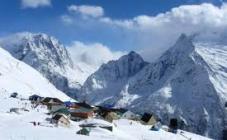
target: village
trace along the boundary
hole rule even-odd
[[[162,121],[154,114],[152,114],[145,112],[142,114],[137,114],[129,110],[122,108],[116,108],[100,106],[92,106],[84,102],[78,102],[66,101],[64,102],[57,98],[49,97],[42,97],[38,95],[31,95],[28,99],[24,99],[19,97],[18,93],[12,93],[9,98],[16,98],[22,100],[28,100],[31,104],[31,109],[39,111],[38,108],[45,108],[48,110],[47,114],[49,117],[45,119],[50,123],[49,127],[63,127],[68,128],[72,127],[70,122],[78,122],[82,121],[85,122],[79,125],[81,129],[75,133],[82,135],[89,136],[91,129],[97,127],[112,132],[115,127],[118,125],[114,123],[114,120],[125,119],[131,121],[130,124],[137,122],[143,125],[149,126],[150,131],[158,131],[161,129],[165,131],[170,132],[174,134],[178,133],[188,140],[192,138],[185,136],[183,131],[178,130],[184,128],[184,123],[176,118],[169,119],[169,126],[162,125]],[[25,107],[26,108],[18,108],[14,107],[10,109],[9,113],[13,113],[20,114],[21,111],[25,111],[29,112],[29,109]],[[87,123],[86,120],[92,118],[99,119],[104,121],[108,123]],[[34,127],[43,126],[43,123],[35,121],[30,122]]]

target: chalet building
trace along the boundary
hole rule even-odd
[[[40,103],[42,100],[44,98],[38,95],[34,94],[35,95],[29,96],[29,100],[33,103]]]
[[[80,103],[73,103],[73,105],[71,105],[69,110],[71,117],[72,120],[77,121],[84,119],[86,119],[94,116],[94,114],[93,107],[88,104],[84,102]]]
[[[70,122],[68,118],[64,115],[61,114],[57,114],[52,117],[51,122],[52,124],[56,124],[56,126],[70,127],[68,126],[70,126]]]
[[[142,124],[149,125],[153,125],[157,122],[155,116],[152,114],[148,113],[144,113],[141,119]]]
[[[48,111],[49,109],[49,113],[53,113],[61,109],[66,109],[66,107],[65,106],[61,104],[62,105],[58,104],[60,105],[56,104],[50,104],[48,105],[47,106]]]
[[[64,105],[64,101],[63,103],[60,99],[56,98],[46,97],[47,98],[43,98],[41,102],[42,104],[47,105]]]
[[[103,115],[104,120],[105,120],[111,123],[114,121],[112,120],[116,120],[120,119],[119,115],[115,112],[114,112],[110,111],[112,112],[107,112],[107,113]]]
[[[52,113],[62,108],[66,108],[66,107],[62,101],[57,98],[45,97],[47,98],[43,98],[41,102],[41,104],[46,105],[48,110],[49,110],[50,113]]]
[[[77,121],[81,120],[82,119],[86,119],[90,118],[94,116],[94,113],[92,109],[84,108],[85,107],[80,107],[78,108],[71,109],[69,110],[71,117],[71,119]]]
[[[59,109],[51,114],[53,114],[53,116],[58,114],[68,116],[66,117],[70,118],[70,113],[67,108],[63,108]]]
[[[140,116],[128,110],[127,112],[126,110],[126,112],[122,114],[121,119],[125,119],[134,120],[139,120],[140,118]]]
[[[71,103],[70,108],[73,109],[82,108],[90,110],[93,110],[95,108],[85,102],[78,103],[74,102],[76,103]]]

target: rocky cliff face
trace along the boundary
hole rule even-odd
[[[167,124],[170,118],[177,118],[185,123],[184,129],[214,138],[220,138],[223,127],[224,115],[224,102],[226,102],[227,93],[224,92],[227,85],[226,76],[226,71],[227,64],[225,63],[219,65],[209,59],[214,57],[210,54],[215,53],[217,57],[220,52],[210,50],[209,55],[206,48],[204,51],[204,46],[197,44],[194,45],[190,37],[182,34],[173,47],[172,47],[167,51],[155,62],[151,64],[148,64],[140,59],[132,62],[139,62],[141,63],[128,63],[132,61],[122,61],[122,58],[117,61],[111,62],[101,67],[98,71],[88,78],[83,87],[82,93],[85,99],[91,103],[98,104],[106,104],[117,107],[125,107],[138,112],[152,112],[159,116],[164,123]],[[129,69],[130,64],[133,64],[135,68]],[[222,55],[224,60],[227,59],[226,55]],[[226,49],[222,50],[222,54],[226,53]],[[116,67],[118,64],[122,64],[122,67]],[[140,58],[138,55],[134,58]]]
[[[119,60],[115,61],[111,61],[107,64],[103,64],[97,71],[88,78],[84,84],[84,85],[81,92],[82,96],[81,95],[81,100],[85,100],[90,102],[93,103],[99,102],[103,104],[112,104],[112,99],[110,98],[113,98],[118,95],[124,86],[128,81],[130,77],[132,77],[148,64],[148,63],[143,60],[141,56],[134,52],[130,52],[128,55],[122,56]]]
[[[76,76],[77,76],[71,59],[67,51],[63,45],[56,39],[52,37],[45,34],[22,33],[19,33],[2,39],[0,41],[1,46],[12,54],[16,58],[26,63],[31,66],[37,70],[60,90],[66,93],[71,96],[77,92],[81,85],[77,81]]]

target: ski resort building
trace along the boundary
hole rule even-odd
[[[56,124],[58,126],[69,127],[70,126],[70,122],[68,118],[64,115],[60,114],[57,114],[53,116],[51,120],[52,125],[53,124]]]

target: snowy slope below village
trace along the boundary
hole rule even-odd
[[[61,99],[64,100],[68,100],[69,98],[62,92],[58,90],[46,79],[37,71],[23,62],[17,60],[13,57],[6,51],[1,48],[0,49],[0,93],[4,92],[9,93],[17,92],[20,96],[25,97],[25,98],[31,95],[36,94],[42,96],[56,97]],[[7,103],[5,104],[9,104],[11,103]]]
[[[125,75],[119,77],[118,74],[122,67],[121,65],[122,58],[114,62],[113,67],[109,64],[102,66],[99,70],[89,77],[82,88],[82,96],[91,103],[109,105],[117,107],[124,107],[139,112],[151,112],[160,117],[165,124],[168,124],[169,119],[175,117],[183,121],[184,121],[186,130],[208,136],[217,139],[221,139],[224,124],[225,112],[224,105],[227,100],[226,87],[227,87],[226,72],[227,66],[226,61],[227,57],[226,46],[221,47],[213,46],[213,44],[193,44],[192,39],[182,34],[173,47],[172,47],[161,56],[156,62],[149,64],[143,68],[140,69],[131,76],[126,75],[131,71],[131,61],[126,61],[130,67],[129,67],[128,71],[123,73]],[[118,81],[124,80],[124,76],[128,78],[124,81],[123,85],[117,86],[110,84],[113,80],[110,78],[113,74]],[[118,93],[114,90],[111,89],[117,89]],[[123,57],[130,57],[127,55]],[[104,69],[102,67],[111,69]],[[105,96],[103,97],[103,92]]]
[[[22,101],[18,99],[14,98],[9,98],[10,94],[6,92],[2,91],[0,93],[0,119],[0,139],[3,140],[53,140],[73,139],[88,140],[170,140],[186,140],[190,138],[193,140],[207,140],[209,139],[201,136],[186,132],[181,133],[175,134],[170,133],[163,130],[157,131],[153,131],[149,130],[151,126],[144,126],[137,122],[126,120],[120,120],[114,121],[115,125],[109,123],[99,119],[89,119],[84,121],[78,122],[69,121],[71,122],[70,128],[60,127],[56,127],[48,122],[45,118],[50,118],[51,116],[46,115],[47,111],[45,107],[39,106],[35,109],[32,109],[29,101],[25,100]],[[89,136],[85,136],[76,134],[77,131],[81,129],[79,125],[83,123],[96,123],[110,125],[114,127],[112,132],[104,129],[98,128],[92,128]],[[8,113],[11,107],[26,108],[30,112],[22,111],[18,114],[14,113]],[[34,126],[31,122],[35,122],[34,121],[42,123],[38,126]]]

